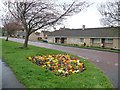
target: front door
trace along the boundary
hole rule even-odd
[[[105,39],[104,38],[100,39],[102,40],[101,43],[102,43],[102,47],[104,47],[105,43]]]
[[[55,43],[58,43],[59,42],[59,38],[55,38]]]
[[[61,38],[61,43],[64,43],[64,39],[66,38]]]

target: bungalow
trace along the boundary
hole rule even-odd
[[[46,39],[47,39],[47,38],[50,33],[49,31],[41,31],[40,35],[40,39],[44,39],[42,40]]]
[[[87,28],[83,27],[82,29],[74,29],[62,28],[59,30],[57,30],[48,35],[48,42],[53,43],[58,43],[73,44],[77,44],[81,46],[83,45],[86,46],[91,46],[104,47],[109,48],[120,49],[119,44],[118,46],[118,42],[120,42],[120,38],[119,36],[120,32],[120,28],[118,27],[110,27],[94,28]]]
[[[29,40],[37,41],[39,37],[40,36],[38,32],[36,32],[32,33],[29,37]],[[27,32],[21,31],[17,31],[16,36],[18,38],[23,38],[24,40],[26,33]]]

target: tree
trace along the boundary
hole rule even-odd
[[[67,3],[62,4],[58,4],[57,0],[32,0],[32,1],[30,0],[26,1],[28,0],[24,0],[22,1],[18,1],[12,2],[8,1],[6,7],[7,5],[10,12],[14,17],[15,18],[21,22],[23,26],[25,31],[26,31],[25,41],[23,46],[25,49],[28,45],[28,41],[30,34],[38,30],[42,29],[55,25],[59,24],[65,19],[66,19],[67,16],[70,16],[80,12],[80,11],[89,6],[89,4],[88,3],[84,1],[82,2],[78,1],[74,1],[70,4],[65,4]]]
[[[8,40],[8,38],[10,34],[10,32],[12,32],[11,28],[10,30],[8,24],[9,24],[12,18],[10,17],[9,16],[6,12],[6,15],[2,17],[2,22],[4,27],[3,28],[4,32],[6,32],[6,37],[7,35],[6,40],[7,42]]]
[[[7,35],[6,41],[8,41],[8,37],[11,36],[13,35],[11,34],[13,34],[17,31],[21,30],[22,28],[22,27],[18,22],[13,19],[13,17],[12,17],[8,14],[7,14],[2,18],[2,22],[4,27],[3,28],[3,32],[5,33],[6,31],[6,37]]]
[[[98,9],[102,16],[101,23],[105,26],[120,26],[120,1],[119,0],[115,0],[111,2],[106,2],[105,4],[101,4],[98,8]]]
[[[16,21],[16,19],[14,19],[14,17],[9,13],[11,12],[9,12],[7,7],[0,7],[2,8],[2,12],[3,12],[1,17],[0,18],[3,25],[2,29],[2,33],[3,37],[4,35],[8,36],[6,37],[6,41],[8,41],[8,37],[13,35],[14,34],[16,33],[14,32],[21,30],[22,28],[22,24],[21,26],[20,22]],[[6,3],[3,3],[3,5],[6,5]]]

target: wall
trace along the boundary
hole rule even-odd
[[[67,37],[67,44],[80,44],[80,38],[78,37]]]
[[[90,38],[86,38],[85,37],[84,42],[80,42],[80,38],[82,37],[67,37],[67,44],[77,44],[81,46],[82,44],[83,46],[85,41],[86,45],[86,46],[90,46],[91,45],[91,41]]]
[[[113,41],[113,48],[116,49],[120,49],[120,44],[119,46],[120,40],[120,38],[114,38]]]
[[[38,40],[37,35],[36,37],[35,33],[33,33],[29,36],[29,40]]]
[[[113,48],[113,43],[105,43],[104,46],[106,48]]]
[[[91,46],[91,39],[89,38],[85,38],[85,41],[84,41],[86,44],[86,46]]]
[[[53,36],[48,36],[48,42],[51,43],[55,43],[55,40]]]
[[[120,45],[119,47],[118,42],[120,42],[120,38],[118,39],[119,38],[114,38],[113,41],[113,43],[105,43],[104,46],[105,47],[109,48],[120,49]],[[84,44],[80,42],[80,37],[67,37],[67,41],[66,44],[75,44],[82,45]],[[84,41],[86,44],[86,46],[92,46],[101,47],[101,43],[102,43],[100,39],[100,43],[92,43],[92,39],[88,38],[85,38]],[[55,38],[53,36],[49,36],[48,38],[48,42],[53,43],[55,43]]]
[[[41,31],[40,36],[43,40],[44,38],[44,33],[42,32]]]
[[[92,45],[90,46],[100,47],[100,43],[92,43]]]

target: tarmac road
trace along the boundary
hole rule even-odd
[[[105,73],[105,74],[110,80],[115,88],[119,88],[117,87],[120,86],[119,84],[118,86],[118,57],[120,54],[120,52],[118,56],[118,53],[110,52],[101,51],[86,49],[77,48],[64,46],[56,45],[49,44],[47,43],[43,43],[39,42],[29,41],[29,44],[32,45],[42,47],[53,49],[60,50],[65,52],[70,53],[74,55],[75,55],[88,59],[88,61],[92,62],[93,63]],[[9,40],[22,43],[24,42],[24,39],[10,38],[9,39]]]

